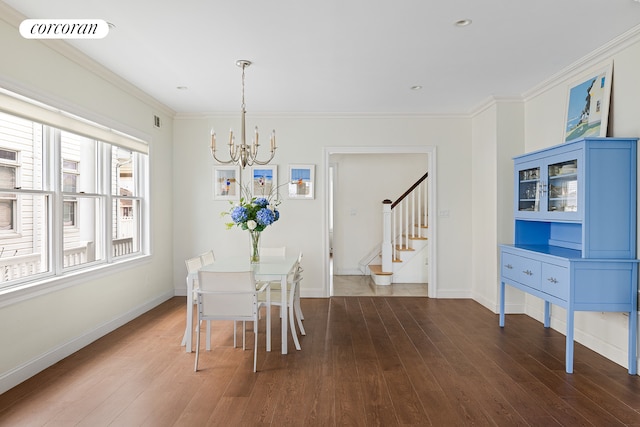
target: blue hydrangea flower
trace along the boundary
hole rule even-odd
[[[248,218],[248,213],[247,209],[243,206],[237,206],[235,207],[234,207],[231,213],[231,217],[234,222],[234,223],[238,224],[243,222],[247,220]]]
[[[265,208],[261,208],[256,214],[256,219],[259,225],[267,226],[271,224],[275,221],[275,216],[272,210]]]
[[[260,197],[262,198],[257,198],[254,202],[254,204],[262,208],[266,208],[268,206],[269,202],[266,198]]]
[[[280,216],[279,212],[278,210],[274,210],[274,222],[278,220]]]

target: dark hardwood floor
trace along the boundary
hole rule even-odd
[[[564,336],[523,315],[508,315],[505,329],[498,328],[498,317],[472,300],[440,300],[410,297],[339,297],[302,300],[307,335],[301,339],[302,351],[294,351],[288,355],[264,352],[264,322],[261,326],[257,373],[252,372],[252,351],[232,348],[232,322],[213,322],[213,351],[201,353],[199,373],[193,373],[194,353],[186,353],[180,343],[184,327],[185,298],[176,297],[0,396],[0,426],[255,426],[259,425],[298,426],[370,426],[425,425],[441,426],[486,425],[640,426],[640,376],[629,376],[626,369],[577,344],[575,351],[575,374],[564,373]],[[275,321],[273,345],[279,350],[279,322]],[[251,333],[247,333],[248,348],[253,344]]]

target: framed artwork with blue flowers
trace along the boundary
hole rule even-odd
[[[213,168],[213,198],[216,200],[239,200],[241,191],[240,183],[240,171],[239,166],[217,166]]]

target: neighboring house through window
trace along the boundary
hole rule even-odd
[[[0,148],[0,189],[16,189],[18,180],[18,151]],[[17,204],[17,199],[15,193],[8,193],[2,192],[0,195],[0,232],[15,231]]]
[[[75,193],[77,190],[77,185],[79,174],[79,162],[71,160],[64,159],[62,160],[63,182],[63,192],[70,192]],[[77,201],[73,198],[65,198],[63,205],[63,224],[66,226],[76,226],[76,219]]]

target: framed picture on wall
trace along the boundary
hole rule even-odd
[[[239,200],[240,190],[240,170],[238,166],[217,166],[213,168],[213,197],[217,200]]]
[[[569,85],[567,97],[567,104],[564,129],[564,143],[581,137],[594,136],[606,137],[607,133],[613,66],[613,61],[599,66],[584,74]]]
[[[269,197],[273,191],[277,188],[277,164],[272,166],[253,166],[251,169],[251,194],[255,197]]]
[[[315,165],[309,164],[291,164],[289,167],[288,190],[288,197],[291,199],[314,199],[314,188],[315,184],[314,177],[314,171]]]

